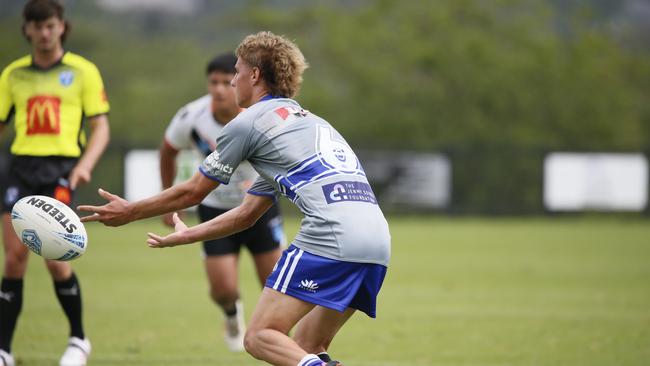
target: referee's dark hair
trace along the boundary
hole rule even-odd
[[[222,72],[228,74],[236,74],[235,65],[238,58],[232,53],[226,53],[228,54],[223,54],[216,57],[209,62],[206,69],[206,76],[213,72]]]
[[[70,30],[70,25],[64,18],[64,6],[57,0],[29,0],[23,8],[23,18],[24,22],[23,27],[23,32],[24,34],[25,25],[29,22],[33,21],[37,22],[44,21],[50,18],[55,17],[65,22],[65,30],[61,37],[61,41],[64,42]],[[29,37],[25,37],[30,41]]]

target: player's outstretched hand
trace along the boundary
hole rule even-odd
[[[128,223],[134,220],[130,217],[129,202],[122,198],[100,188],[98,191],[99,195],[108,201],[108,203],[102,206],[81,205],[76,208],[80,211],[89,212],[94,214],[80,218],[83,223],[87,222],[98,221],[107,226],[120,226]]]
[[[159,248],[170,247],[182,244],[186,244],[190,242],[187,239],[184,234],[187,229],[187,225],[180,219],[178,213],[173,213],[173,220],[175,232],[163,237],[154,233],[149,233],[147,234],[149,238],[147,240],[148,246],[152,248]]]

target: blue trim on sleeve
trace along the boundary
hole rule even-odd
[[[271,197],[274,203],[277,202],[277,196],[273,193],[267,192],[263,192],[248,190],[247,193],[253,195],[260,196],[264,196]]]
[[[207,172],[206,173],[200,165],[199,170],[206,178],[207,178],[214,181],[219,182],[219,183],[224,185],[228,185],[228,183],[221,180],[216,177],[209,175]]]

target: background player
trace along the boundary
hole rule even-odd
[[[11,147],[11,160],[8,175],[3,175],[2,210],[4,253],[4,267],[0,300],[0,365],[15,365],[11,351],[11,341],[22,305],[23,281],[27,266],[29,250],[22,244],[12,228],[10,213],[15,202],[25,196],[37,194],[51,196],[67,204],[71,203],[73,192],[79,185],[90,181],[92,171],[109,142],[109,127],[106,115],[109,109],[101,77],[95,65],[78,55],[64,51],[63,44],[69,27],[63,16],[64,7],[54,0],[31,0],[25,5],[23,13],[24,20],[23,31],[31,45],[32,53],[15,61],[5,68],[0,77],[0,130],[14,117],[16,134]],[[68,262],[45,260],[46,265],[53,279],[57,297],[69,321],[70,337],[67,347],[60,361],[60,365],[84,365],[92,347],[83,330],[81,293],[77,278]],[[88,121],[92,131],[86,149],[82,151],[85,140],[83,121]]]
[[[241,246],[246,245],[252,254],[259,281],[263,285],[281,254],[280,245],[284,238],[281,219],[277,205],[273,205],[251,228],[225,238],[203,242],[204,262],[213,301],[219,305],[226,316],[225,342],[231,351],[244,351],[243,341],[245,326],[243,309],[238,288],[238,259]],[[160,169],[163,188],[171,187],[175,177],[177,155],[181,149],[193,148],[205,158],[214,151],[217,137],[225,125],[238,115],[242,109],[237,105],[234,89],[230,84],[235,73],[236,55],[226,54],[217,57],[208,64],[206,72],[209,94],[187,104],[177,112],[166,131],[160,150]],[[229,185],[225,185],[209,193],[197,208],[201,222],[208,221],[241,204],[245,193],[258,175],[248,162],[243,162],[234,172]],[[172,215],[168,214],[163,217],[165,223],[173,227]]]
[[[390,255],[390,236],[387,224],[356,155],[338,132],[325,120],[305,110],[291,98],[297,94],[306,65],[302,52],[291,42],[267,31],[246,37],[237,49],[237,73],[233,81],[239,106],[247,108],[225,127],[217,141],[217,148],[203,163],[199,172],[191,179],[150,198],[132,203],[102,190],[100,194],[110,202],[103,206],[80,206],[79,210],[94,212],[83,221],[98,221],[113,226],[179,209],[199,201],[220,183],[228,183],[234,169],[244,160],[248,160],[260,175],[241,205],[214,219],[189,229],[175,216],[176,232],[164,237],[150,233],[148,242],[151,247],[163,247],[190,243],[201,239],[223,237],[252,225],[271,205],[279,192],[296,204],[305,215],[299,232],[293,243],[283,254],[277,267],[267,281],[249,325],[245,339],[246,350],[255,357],[275,365],[290,366],[319,366],[326,364],[315,354],[326,351],[337,332],[357,309],[375,317],[376,297],[383,282]],[[300,321],[293,340],[287,334]],[[327,365],[339,363],[330,360]]]

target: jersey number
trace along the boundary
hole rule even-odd
[[[319,125],[318,128],[317,147],[317,151],[320,152],[323,162],[330,166],[331,168],[342,171],[347,172],[355,171],[359,169],[359,166],[357,158],[355,154],[347,144],[342,141],[338,141],[333,138],[333,131],[329,126]]]

